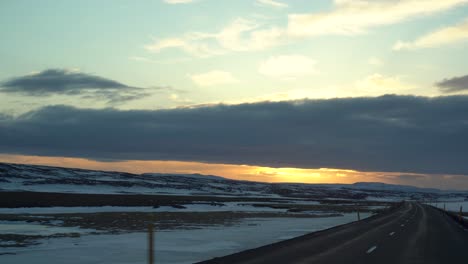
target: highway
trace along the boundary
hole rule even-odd
[[[327,230],[316,232],[292,239],[223,257],[201,262],[202,264],[229,263],[257,264],[262,263],[363,263],[453,263],[468,263],[468,231],[441,211],[423,204],[406,202],[400,207],[391,212]]]

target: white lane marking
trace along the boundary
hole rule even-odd
[[[396,232],[393,232],[389,233],[389,236],[393,236],[395,233]]]
[[[369,248],[366,253],[369,254],[373,252],[377,247],[378,246],[374,246],[370,248]]]

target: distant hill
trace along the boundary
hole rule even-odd
[[[391,191],[412,192],[430,192],[435,193],[442,192],[441,190],[433,188],[421,188],[413,186],[405,185],[399,185],[389,184],[377,182],[358,182],[353,184],[348,188],[359,189],[373,190],[386,191]]]
[[[406,199],[429,198],[435,196],[443,196],[457,195],[435,189],[428,189],[409,186],[388,184],[372,182],[360,182],[353,184],[313,184],[291,183],[271,183],[240,181],[228,179],[219,176],[195,174],[177,174],[155,173],[134,174],[122,172],[100,171],[80,169],[33,165],[0,163],[0,191],[20,191],[104,194],[157,194],[180,195],[213,195],[236,196],[283,197],[288,197],[326,199],[365,199],[369,197],[397,200]]]

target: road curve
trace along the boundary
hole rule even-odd
[[[407,202],[392,212],[360,221],[273,244],[223,257],[201,262],[199,264],[230,263],[257,264],[264,263],[296,263],[300,264],[311,263],[406,263],[451,263],[468,263],[468,231],[461,226],[441,211],[429,206],[411,202]]]

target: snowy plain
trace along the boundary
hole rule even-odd
[[[76,233],[84,234],[93,232],[96,230],[88,229],[84,229],[77,227],[61,227],[57,226],[43,225],[36,223],[30,223],[23,221],[0,221],[0,230],[1,234],[8,234],[31,235],[44,235],[44,236],[57,234]]]
[[[459,212],[461,206],[464,212],[467,212],[468,210],[468,201],[450,201],[448,202],[444,202],[432,203],[432,205],[436,206],[439,208],[443,208],[445,203],[445,206],[446,210],[450,211]]]
[[[209,227],[201,229],[187,230],[155,231],[155,249],[156,263],[180,264],[191,263],[225,255],[279,241],[295,237],[312,232],[351,222],[356,221],[356,214],[350,213],[340,217],[314,218],[262,218],[245,220],[237,226],[221,227]],[[79,237],[50,239],[41,244],[23,248],[0,248],[0,263],[5,264],[23,263],[52,264],[66,263],[73,264],[95,264],[102,263],[125,264],[142,264],[147,262],[147,233],[128,233],[115,235],[83,235]],[[369,213],[362,213],[361,217],[369,217]]]
[[[80,207],[31,207],[17,208],[15,203],[5,203],[4,208],[0,208],[0,214],[38,214],[32,218],[55,218],[48,214],[96,214],[112,212],[122,212],[165,213],[170,214],[193,212],[194,218],[204,213],[218,215],[222,212],[235,212],[284,214],[289,208],[302,210],[291,210],[288,217],[245,218],[231,225],[209,224],[190,229],[182,223],[175,229],[156,230],[155,238],[156,263],[182,264],[205,260],[272,243],[357,220],[357,213],[346,213],[341,216],[329,215],[341,212],[335,206],[365,206],[369,209],[381,209],[388,206],[377,202],[395,202],[412,199],[446,199],[448,210],[458,210],[461,204],[468,210],[468,202],[461,202],[467,195],[462,193],[452,194],[436,190],[378,183],[324,184],[263,183],[230,180],[215,176],[178,174],[135,174],[27,165],[0,163],[0,192],[6,194],[16,192],[16,197],[21,197],[24,191],[43,193],[52,192],[62,193],[138,195],[149,194],[175,197],[173,202],[151,206],[129,206],[125,203],[102,203],[111,206],[87,207],[82,203],[75,203]],[[131,264],[147,263],[147,234],[141,230],[112,233],[76,227],[55,226],[23,221],[0,221],[0,234],[4,236],[0,246],[0,264],[21,263],[67,263],[100,264],[104,263]],[[48,236],[39,240],[40,244],[23,247],[15,246],[15,240],[10,239],[9,235]],[[320,215],[324,217],[295,217],[294,213]],[[186,196],[191,203],[179,203],[176,196]],[[257,206],[263,203],[280,204],[289,206]],[[196,200],[201,196],[210,196],[211,200]],[[361,218],[368,217],[369,213],[361,212]],[[25,206],[38,206],[28,201]],[[220,198],[242,198],[242,203],[237,199],[224,199]],[[148,203],[136,203],[136,205],[148,205]]]
[[[286,212],[286,209],[278,209],[266,207],[255,207],[248,203],[228,202],[224,202],[222,206],[201,203],[187,204],[182,205],[186,208],[178,208],[170,206],[161,206],[156,208],[149,206],[110,206],[82,207],[31,207],[9,208],[0,208],[0,214],[50,214],[83,213],[117,212],[221,212],[225,211],[242,212]]]

